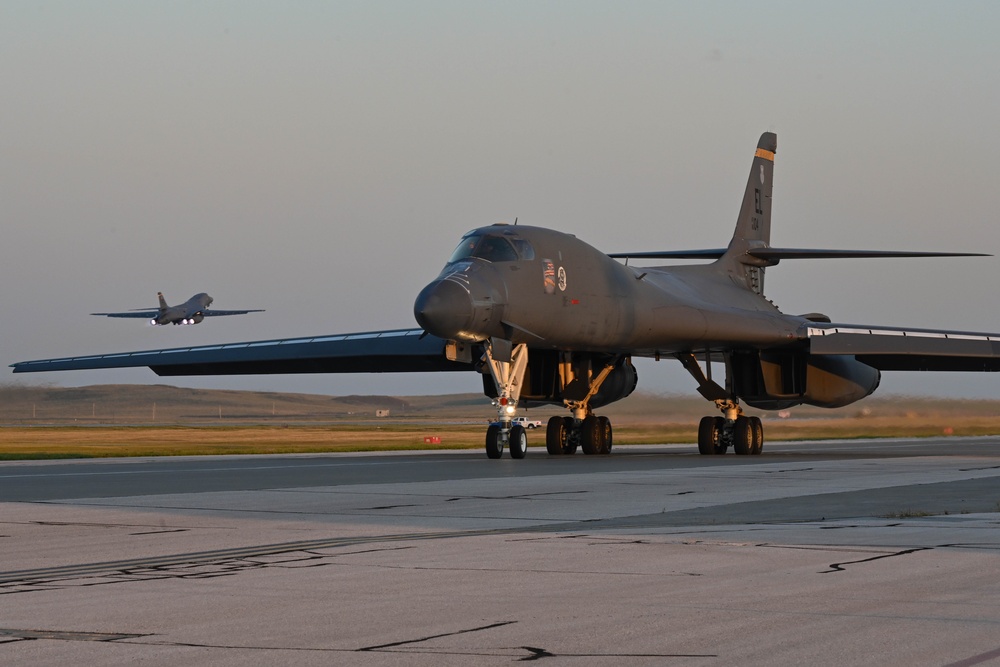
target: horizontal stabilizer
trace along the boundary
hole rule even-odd
[[[748,249],[745,254],[758,259],[775,262],[785,259],[815,259],[890,258],[919,257],[951,257],[992,256],[985,253],[974,253],[907,251],[857,250],[786,248],[761,247]],[[679,251],[647,251],[627,253],[611,253],[608,257],[617,258],[652,259],[718,259],[726,252],[725,248]]]
[[[747,254],[760,259],[770,260],[793,259],[815,259],[838,258],[842,259],[859,258],[886,258],[909,257],[953,257],[976,256],[990,256],[984,253],[929,252],[915,251],[850,250],[823,249],[779,248],[758,248],[748,250]]]
[[[626,259],[630,258],[641,259],[719,259],[725,252],[727,248],[718,248],[716,249],[708,249],[677,251],[647,251],[627,253],[609,253],[609,257]]]

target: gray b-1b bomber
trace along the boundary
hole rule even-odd
[[[104,316],[114,318],[135,318],[148,319],[150,325],[161,326],[169,324],[178,325],[193,325],[202,322],[205,317],[238,315],[264,311],[259,309],[239,310],[213,310],[209,308],[214,299],[206,293],[197,293],[184,303],[174,306],[168,305],[162,292],[157,292],[159,304],[158,308],[152,309],[136,309],[120,312],[90,313],[96,316]]]
[[[632,357],[676,358],[697,382],[700,395],[715,403],[721,415],[703,417],[697,433],[700,454],[761,454],[764,436],[760,418],[743,415],[741,403],[770,411],[801,404],[838,408],[866,397],[877,388],[882,370],[1000,371],[1000,334],[990,334],[836,324],[823,314],[787,315],[763,296],[765,269],[792,258],[920,257],[974,255],[965,253],[777,248],[770,246],[772,182],[776,134],[764,133],[758,143],[734,233],[726,249],[605,254],[569,234],[538,227],[496,224],[466,233],[438,277],[417,294],[413,312],[421,329],[405,329],[13,363],[14,372],[147,366],[160,376],[286,373],[438,371],[481,372],[486,396],[492,398],[499,419],[488,427],[485,446],[488,458],[500,458],[506,447],[514,459],[526,456],[527,431],[513,420],[518,407],[533,404],[565,405],[570,415],[551,417],[546,427],[546,449],[550,455],[610,453],[613,441],[611,422],[593,410],[629,396],[638,384]],[[619,260],[713,259],[698,265],[634,267]],[[712,362],[726,367],[722,384],[712,377]]]

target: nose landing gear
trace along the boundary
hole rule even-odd
[[[508,447],[512,458],[521,459],[526,456],[527,446],[527,435],[523,426],[519,425],[508,426],[506,433],[502,424],[494,424],[488,427],[486,437],[486,449],[487,457],[491,459],[497,459],[501,458],[505,443]]]
[[[512,423],[527,367],[528,353],[526,344],[511,345],[510,341],[491,340],[486,343],[485,358],[496,387],[497,397],[494,403],[498,413],[497,421],[487,428],[485,446],[487,457],[491,459],[500,459],[505,446],[509,448],[511,458],[522,459],[526,456],[527,446],[527,435],[523,426]]]

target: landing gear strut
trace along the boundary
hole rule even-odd
[[[550,455],[574,454],[579,446],[586,455],[605,455],[610,453],[613,445],[613,434],[610,421],[607,417],[594,415],[590,405],[591,400],[597,393],[606,379],[620,361],[619,357],[611,358],[596,375],[592,376],[588,362],[586,370],[580,367],[574,368],[571,357],[567,354],[560,364],[560,375],[566,389],[564,393],[573,393],[572,387],[580,388],[581,397],[577,400],[565,399],[566,406],[574,413],[572,417],[553,417],[549,420],[546,435],[546,449]]]
[[[525,344],[512,346],[510,341],[492,339],[486,343],[485,353],[486,361],[495,384],[497,397],[494,403],[498,413],[497,421],[487,428],[485,447],[489,459],[500,459],[506,445],[509,449],[511,458],[522,459],[526,456],[527,446],[527,435],[523,426],[512,424],[521,390],[528,359],[528,350]]]
[[[676,355],[684,367],[699,382],[698,392],[708,399],[713,400],[724,416],[705,416],[699,424],[698,437],[698,450],[701,455],[724,455],[730,446],[737,455],[758,455],[762,453],[764,438],[762,421],[757,417],[744,415],[743,411],[731,389],[728,376],[725,389],[711,379],[710,375],[706,377],[693,354],[689,353]],[[709,362],[708,367],[710,374],[711,366]]]

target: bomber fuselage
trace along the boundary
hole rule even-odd
[[[644,355],[710,348],[737,340],[743,344],[764,347],[786,345],[798,338],[803,319],[782,314],[770,302],[739,283],[741,278],[717,264],[652,268],[630,268],[571,235],[538,227],[494,225],[468,232],[438,278],[420,292],[413,307],[417,321],[426,331],[446,339],[477,341],[495,337],[535,347],[569,350],[612,351]]]
[[[161,308],[160,313],[150,322],[155,325],[178,324],[195,324],[201,322],[204,318],[203,311],[212,304],[213,298],[206,293],[200,293],[195,295],[183,304]]]

